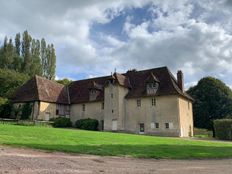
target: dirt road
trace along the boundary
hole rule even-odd
[[[166,160],[144,159],[136,159],[132,158],[120,157],[105,157],[85,155],[73,155],[61,153],[50,153],[42,151],[8,147],[6,146],[0,146],[0,174],[21,174],[19,173],[28,174],[36,173],[43,174],[86,174],[154,174],[214,174],[231,174],[232,170],[232,159],[214,160]]]

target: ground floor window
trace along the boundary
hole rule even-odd
[[[159,123],[155,123],[155,128],[159,128]]]
[[[173,123],[171,122],[167,123],[165,123],[165,128],[168,129],[172,129],[173,127]]]

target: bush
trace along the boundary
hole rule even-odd
[[[216,137],[223,140],[232,140],[232,119],[222,119],[218,120],[215,120],[214,122],[214,126]]]
[[[25,103],[22,107],[22,108],[21,120],[26,120],[30,118],[32,111],[32,104],[30,103]]]
[[[11,103],[8,101],[7,100],[4,104],[3,101],[0,106],[0,118],[10,118],[11,116],[12,107],[13,107]]]
[[[98,130],[98,120],[94,119],[86,118],[88,119],[83,119],[77,120],[75,124],[76,128],[87,130],[94,130],[94,131]]]
[[[58,127],[62,128],[67,127],[72,127],[72,123],[69,118],[61,117],[57,117],[59,118],[54,119],[54,123],[53,124],[52,123],[53,127]]]

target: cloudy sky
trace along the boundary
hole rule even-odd
[[[174,73],[181,68],[185,75],[185,82],[187,87],[196,83],[201,77],[210,75],[221,79],[232,87],[232,0],[120,0],[8,0],[0,0],[0,41],[6,35],[14,37],[17,32],[22,32],[27,29],[33,37],[41,39],[43,37],[49,42],[55,45],[57,56],[57,78],[62,78],[67,77],[73,79],[80,79],[97,76],[108,75],[116,68],[118,72],[124,72],[129,69],[135,68],[139,70],[142,69],[166,66]]]

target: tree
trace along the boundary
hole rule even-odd
[[[17,55],[20,56],[21,48],[21,37],[20,33],[17,33],[15,37],[15,46]]]
[[[50,48],[47,49],[50,49],[50,55],[48,61],[48,79],[53,80],[55,79],[55,75],[56,63],[56,56],[54,46],[52,43]]]
[[[38,75],[42,75],[42,69],[40,57],[40,41],[33,39],[31,45],[31,61],[30,72],[30,76]]]
[[[8,68],[12,69],[13,68],[12,65],[14,58],[15,55],[14,52],[15,54],[14,50],[15,52],[14,47],[12,41],[12,39],[9,39],[9,42],[7,37],[6,37],[5,36],[3,48],[2,47],[1,51],[0,55],[1,54],[0,58],[1,62],[1,68]]]
[[[44,38],[42,38],[41,43],[41,52],[40,50],[41,54],[41,60],[42,70],[42,74],[45,78],[46,74],[46,70],[47,68],[46,64],[47,66],[46,53],[46,42]]]
[[[59,80],[57,80],[55,81],[66,86],[67,86],[73,81],[66,78],[63,79]]]
[[[218,79],[211,77],[205,77],[200,80],[196,86],[190,88],[187,92],[190,95],[196,100],[193,104],[194,125],[197,127],[202,128],[212,129],[212,121],[215,119],[220,119],[232,114],[232,93],[231,89]]]
[[[22,48],[23,64],[23,68],[25,73],[30,74],[31,60],[31,56],[30,52],[31,42],[32,38],[31,37],[28,33],[27,31],[24,31],[23,35]]]
[[[28,79],[29,81],[29,76],[25,74],[16,72],[15,70],[4,69],[0,69],[0,97],[5,98],[10,98],[18,87],[25,83]]]

